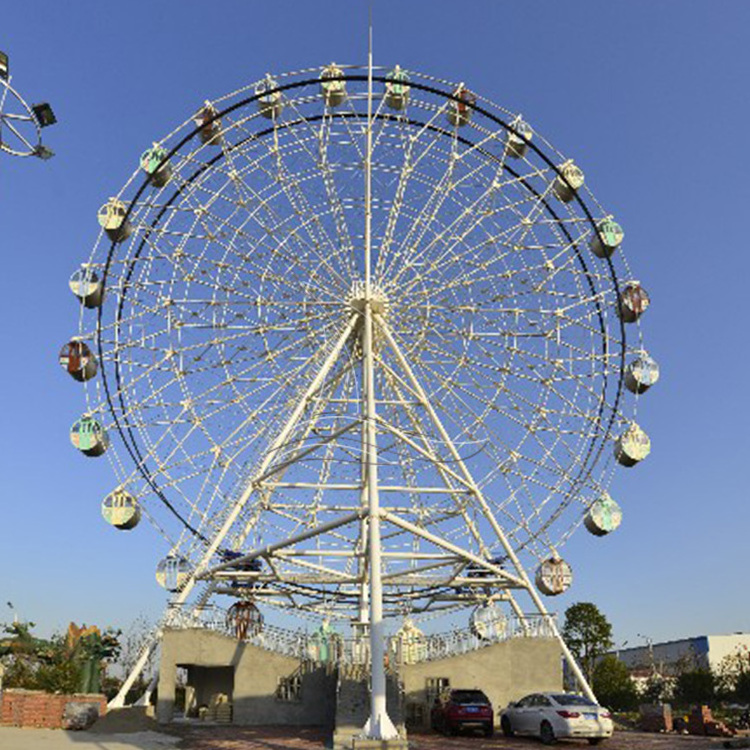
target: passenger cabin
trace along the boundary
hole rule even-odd
[[[256,85],[255,92],[258,97],[258,106],[260,114],[269,119],[275,119],[280,115],[283,109],[283,103],[282,92],[277,90],[279,83],[273,78],[268,73],[265,78]]]
[[[91,417],[85,416],[75,422],[71,428],[70,433],[70,439],[73,446],[79,450],[85,455],[91,457],[97,457],[102,455],[106,451],[109,446],[109,438],[106,430],[99,421]]]
[[[605,492],[602,496],[595,500],[590,507],[584,519],[585,526],[590,533],[596,536],[604,536],[614,531],[620,526],[622,518],[622,512],[620,506]]]
[[[42,102],[31,107],[35,119],[40,128],[48,127],[57,123],[57,119],[51,106],[48,102]]]
[[[347,96],[346,89],[346,82],[340,78],[344,75],[344,71],[333,63],[323,68],[320,77],[320,87],[325,103],[329,107],[337,107],[345,101]]]
[[[614,453],[617,462],[626,467],[632,467],[644,459],[649,455],[651,448],[650,440],[647,434],[636,424],[632,423],[620,436],[615,443]]]
[[[398,64],[386,74],[385,95],[385,102],[388,107],[395,110],[403,110],[407,106],[410,89],[409,83],[410,79],[407,73],[401,69]]]
[[[511,125],[511,130],[507,131],[505,151],[507,156],[513,158],[521,158],[525,156],[528,148],[528,143],[532,138],[533,132],[530,126],[518,116]]]
[[[121,489],[117,489],[108,495],[102,502],[101,510],[104,520],[114,527],[120,530],[131,530],[137,526],[141,517],[141,511],[137,501],[132,495]]]
[[[169,555],[158,563],[155,574],[156,579],[158,584],[167,590],[174,593],[182,590],[189,578],[191,570],[188,560],[183,557],[175,555]]]
[[[172,169],[171,165],[168,161],[164,161],[168,153],[167,149],[154,143],[152,147],[143,152],[141,156],[140,163],[141,169],[148,175],[150,184],[159,188],[164,187],[170,180],[172,173]]]
[[[635,394],[642,394],[658,381],[660,374],[659,366],[656,361],[645,352],[641,352],[641,354],[627,365],[625,371],[625,385],[629,391]]]
[[[619,295],[617,309],[620,316],[625,323],[632,323],[637,321],[650,305],[650,298],[648,294],[638,281],[629,281],[622,288]]]
[[[595,256],[601,258],[607,258],[612,256],[624,239],[624,232],[621,226],[610,217],[608,217],[597,223],[597,230],[592,236],[590,247]]]
[[[507,629],[507,619],[502,611],[495,602],[488,601],[481,604],[475,608],[470,617],[470,629],[477,637],[483,640],[495,640],[501,638],[505,633]]]
[[[89,380],[95,376],[98,368],[97,361],[95,356],[86,343],[75,340],[67,343],[61,348],[59,355],[59,362],[62,368],[75,380],[79,382],[83,382]]]
[[[253,602],[249,600],[241,600],[234,603],[228,610],[226,616],[226,625],[238,640],[244,640],[249,635],[253,636],[258,634],[262,631],[264,619],[261,613]]]
[[[544,594],[550,596],[555,596],[564,593],[570,586],[572,582],[572,570],[569,564],[559,557],[550,557],[541,563],[536,572],[535,581],[538,589]]]
[[[132,226],[127,218],[127,205],[122,201],[113,197],[99,209],[98,216],[98,220],[100,225],[105,231],[110,240],[115,243],[120,243],[127,239],[132,233]]]
[[[221,133],[222,127],[221,120],[217,117],[218,113],[216,109],[210,102],[206,101],[201,109],[194,116],[193,120],[198,132],[201,143],[205,145],[220,145],[222,138]]]
[[[553,191],[560,201],[567,203],[572,201],[578,191],[584,184],[585,179],[583,171],[571,160],[566,162],[559,167],[559,174],[557,175],[553,184]]]
[[[69,280],[69,287],[72,293],[88,308],[97,308],[102,304],[103,296],[103,286],[97,273],[90,267],[83,265],[72,274]]]
[[[473,110],[473,106],[476,101],[476,95],[468,89],[461,83],[453,93],[454,99],[450,99],[448,103],[447,118],[451,125],[458,127],[466,125],[470,121]]]

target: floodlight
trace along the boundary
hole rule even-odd
[[[55,154],[52,150],[42,144],[40,144],[35,150],[34,155],[44,160],[48,160],[52,158]]]
[[[56,117],[49,103],[45,102],[31,106],[32,110],[40,127],[43,128],[55,124],[57,121]]]

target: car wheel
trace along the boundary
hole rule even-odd
[[[457,736],[459,733],[459,726],[446,722],[446,733],[450,736]]]
[[[604,738],[600,737],[598,738],[588,738],[588,741],[590,745],[597,745],[603,742]]]
[[[494,728],[492,724],[488,724],[484,729],[484,736],[487,737],[492,737],[494,733]]]
[[[553,729],[551,725],[548,721],[543,721],[540,727],[540,738],[543,744],[550,745],[554,744],[556,740],[555,734]]]
[[[515,733],[514,732],[510,720],[507,716],[503,716],[501,722],[501,728],[504,736],[509,737],[513,737]]]

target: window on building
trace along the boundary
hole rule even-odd
[[[276,700],[283,702],[297,702],[301,701],[302,685],[301,675],[296,674],[286,677],[279,677],[276,693]]]

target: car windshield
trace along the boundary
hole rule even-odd
[[[596,706],[597,704],[582,696],[573,694],[554,694],[551,696],[555,702],[562,706]]]
[[[451,700],[456,703],[461,704],[484,703],[489,703],[488,699],[482,691],[476,690],[454,690],[451,695]]]

